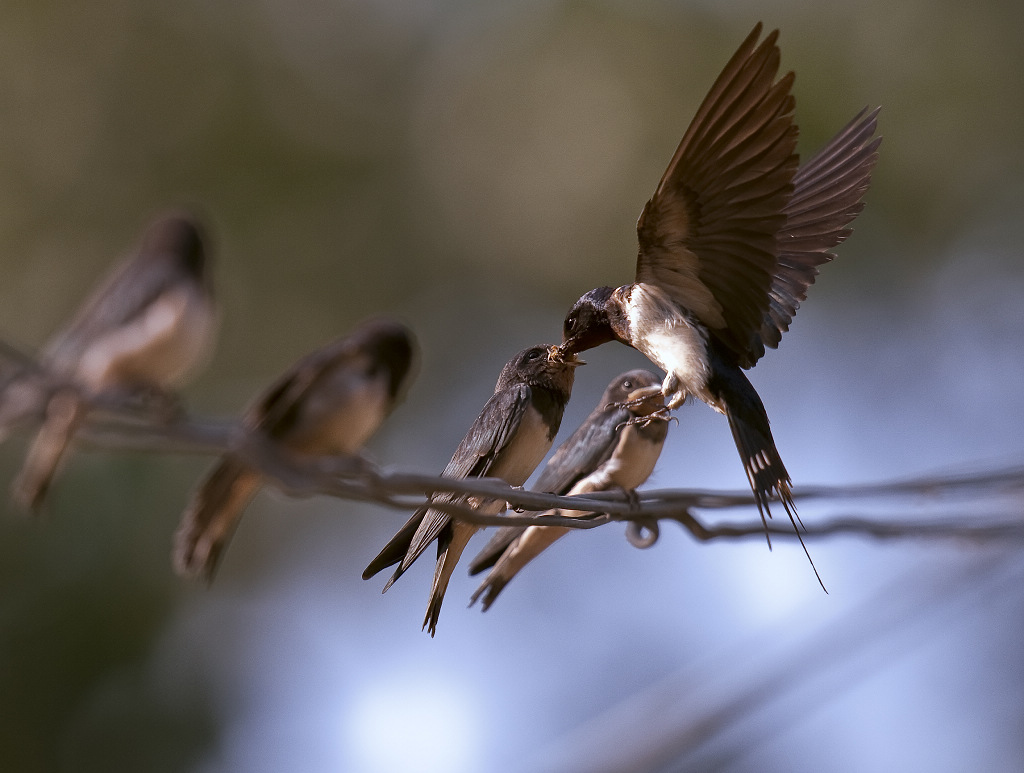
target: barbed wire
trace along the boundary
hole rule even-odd
[[[83,445],[135,453],[222,455],[229,452],[256,470],[284,493],[299,497],[318,495],[369,502],[401,510],[416,509],[432,494],[457,494],[456,502],[434,502],[434,506],[457,519],[483,526],[557,526],[583,530],[615,522],[630,524],[629,540],[639,547],[648,547],[658,539],[658,522],[676,522],[698,541],[758,536],[797,537],[789,525],[768,523],[767,530],[758,518],[740,522],[706,523],[693,512],[755,507],[754,498],[746,492],[691,489],[661,489],[632,493],[609,491],[569,497],[517,488],[495,478],[456,479],[379,465],[366,457],[301,457],[287,452],[259,433],[246,430],[237,420],[192,416],[180,404],[169,410],[165,400],[156,405],[139,395],[116,394],[88,398],[91,412],[78,437]],[[932,507],[971,496],[971,517],[842,514],[807,520],[801,532],[806,538],[848,534],[881,539],[909,538],[991,540],[1024,540],[1024,514],[1018,494],[1024,491],[1024,464],[964,473],[935,474],[899,480],[852,485],[811,485],[794,488],[795,500],[835,503],[856,500],[914,499]],[[19,425],[42,421],[48,391],[56,387],[43,379],[29,356],[0,341],[0,357],[17,361],[22,377],[37,379],[34,398],[17,415]],[[504,501],[511,510],[499,515],[482,514],[466,503],[467,496]],[[976,515],[979,497],[1003,497],[1001,505],[983,516]]]

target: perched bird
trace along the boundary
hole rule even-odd
[[[518,353],[504,366],[492,395],[460,444],[442,474],[449,478],[498,477],[513,486],[521,486],[547,453],[557,432],[572,389],[575,368],[583,362],[574,357],[563,358],[557,347],[535,346]],[[436,538],[438,544],[436,568],[423,627],[433,636],[445,592],[451,575],[469,540],[480,527],[450,518],[448,514],[431,506],[433,502],[447,503],[466,502],[467,497],[441,493],[432,496],[429,502],[419,509],[363,572],[362,579],[368,579],[383,569],[398,564],[398,568],[385,586],[385,592]],[[483,513],[497,514],[505,507],[505,502],[469,496],[468,504]]]
[[[249,406],[242,417],[242,428],[298,456],[353,455],[364,445],[403,396],[413,367],[415,344],[411,332],[401,324],[383,319],[372,319],[348,334],[299,359]],[[263,476],[233,453],[225,454],[200,486],[186,510],[176,535],[173,560],[177,573],[187,576],[203,575],[209,580],[248,502],[265,482]]]
[[[618,489],[631,493],[651,475],[667,436],[668,421],[663,418],[630,422],[634,418],[642,418],[665,406],[660,392],[630,405],[638,390],[660,383],[659,377],[647,370],[632,370],[617,377],[609,384],[596,408],[573,434],[552,455],[533,488],[538,491],[562,495],[571,495]],[[494,566],[471,599],[473,604],[483,593],[483,610],[487,610],[508,582],[530,561],[570,530],[564,527],[544,526],[502,527],[470,565],[470,575]],[[552,514],[571,516],[579,514],[574,511],[553,510]]]
[[[639,350],[667,373],[660,388],[671,411],[693,395],[727,417],[763,521],[771,498],[777,495],[796,527],[791,480],[774,443],[763,403],[742,371],[753,366],[768,347],[776,347],[816,275],[818,266],[835,257],[829,250],[849,236],[848,225],[861,210],[881,139],[874,139],[877,111],[860,113],[800,170],[795,149],[797,129],[793,121],[792,72],[776,80],[779,58],[776,30],[758,44],[762,29],[759,23],[733,56],[702,103],[637,224],[639,247],[634,284],[590,290],[577,301],[564,320],[562,349],[568,356],[615,339]]]
[[[141,395],[171,400],[165,391],[178,384],[205,359],[211,347],[216,320],[208,272],[208,259],[198,224],[188,215],[177,213],[162,216],[150,225],[137,252],[114,270],[85,303],[70,325],[53,338],[41,353],[39,377],[45,382],[45,416],[12,489],[16,503],[37,511],[69,443],[88,410],[89,401],[101,395],[131,397]]]

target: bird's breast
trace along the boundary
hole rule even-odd
[[[630,326],[631,344],[661,368],[676,379],[679,389],[691,394],[703,393],[710,373],[706,332],[699,322],[692,319],[664,293],[655,287],[638,282],[633,287],[625,306]]]
[[[391,403],[384,377],[371,377],[360,371],[339,368],[304,397],[295,426],[288,432],[287,445],[297,451],[308,454],[320,455],[356,453],[375,432],[389,412]]]
[[[551,446],[552,440],[550,427],[536,408],[532,404],[527,407],[513,438],[499,453],[487,474],[488,477],[499,477],[513,486],[521,486],[538,466]]]
[[[109,386],[127,383],[148,383],[163,388],[175,385],[208,356],[215,322],[215,315],[208,298],[191,287],[183,287],[165,293],[153,301],[142,315],[97,337],[84,351],[78,364],[76,377],[84,385],[98,391]]]

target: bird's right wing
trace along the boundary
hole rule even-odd
[[[816,154],[800,167],[794,179],[794,193],[785,209],[787,220],[779,236],[780,260],[770,291],[769,307],[760,330],[761,355],[765,346],[775,349],[816,277],[819,266],[835,257],[830,250],[848,237],[852,231],[848,226],[864,207],[863,198],[868,189],[872,172],[877,162],[881,137],[875,137],[879,107],[869,112],[866,107]]]

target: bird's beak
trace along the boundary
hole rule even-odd
[[[549,350],[549,360],[557,363],[564,364],[576,367],[586,364],[583,360],[578,357],[575,353],[571,353],[567,358],[563,348],[565,344],[560,345],[552,345]]]

